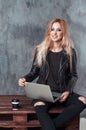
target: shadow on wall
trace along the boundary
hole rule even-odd
[[[85,109],[81,112],[80,116],[86,118],[86,109]]]

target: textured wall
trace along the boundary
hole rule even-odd
[[[70,34],[74,42],[77,49],[78,63],[78,67],[79,79],[76,86],[75,91],[85,96],[86,96],[86,82],[85,78],[86,74],[86,57],[85,59],[86,51],[86,35],[85,37],[86,31],[86,0],[35,0],[0,0],[0,94],[22,94],[24,93],[22,88],[18,87],[18,83],[17,82],[19,78],[20,77],[27,73],[30,69],[32,60],[31,61],[32,53],[32,52],[36,44],[37,45],[43,38],[44,32],[48,22],[54,18],[56,17],[63,18],[67,20],[69,24]]]

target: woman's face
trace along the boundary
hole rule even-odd
[[[52,25],[52,26],[50,34],[50,37],[53,42],[60,42],[62,40],[63,34],[60,23],[56,22]]]

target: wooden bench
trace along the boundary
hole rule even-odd
[[[37,120],[36,113],[33,108],[33,106],[31,106],[31,99],[28,98],[24,95],[0,95],[0,130],[34,130],[38,129],[37,130],[41,127],[39,121]],[[77,116],[73,119],[68,122],[67,122],[65,130],[79,130],[79,115]],[[12,110],[12,106],[11,103],[12,99],[15,99],[13,98],[18,98],[20,101],[20,109],[18,110]],[[54,116],[60,113],[61,113],[64,108],[65,107],[61,106],[58,108],[54,108],[49,111],[49,114],[52,116]]]

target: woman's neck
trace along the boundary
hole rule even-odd
[[[60,43],[58,43],[54,42],[52,47],[50,49],[51,51],[56,52],[60,52],[62,50],[62,46],[61,48]]]

